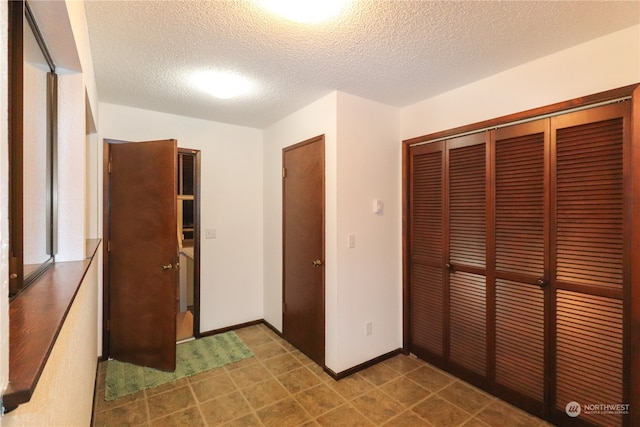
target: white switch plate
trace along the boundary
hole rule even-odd
[[[365,335],[368,336],[372,335],[372,323],[373,322],[369,321],[365,323]]]
[[[355,248],[356,244],[356,238],[355,234],[348,234],[348,248]]]
[[[373,212],[376,214],[382,214],[384,210],[384,204],[382,200],[378,199],[374,199],[373,202]]]
[[[205,232],[205,238],[208,239],[216,239],[217,237],[217,233],[216,229],[206,229]]]

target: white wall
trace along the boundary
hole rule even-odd
[[[255,129],[110,104],[100,103],[99,142],[106,138],[129,141],[139,141],[165,139],[177,139],[179,147],[201,150],[201,315],[200,330],[203,332],[263,318],[262,244],[263,228],[262,187],[262,130]],[[204,239],[204,231],[208,228],[216,228],[217,239]]]
[[[281,331],[282,325],[282,188],[281,173],[283,148],[321,134],[325,134],[325,322],[326,326],[325,349],[325,365],[336,373],[401,347],[401,240],[399,118],[397,109],[339,92],[334,92],[265,129],[264,172],[265,267],[264,272],[265,294],[265,319]],[[383,214],[377,216],[371,211],[374,197],[383,200],[387,206]],[[347,249],[347,236],[351,233],[356,234],[356,248]],[[365,337],[365,324],[370,320],[373,324],[373,334]]]
[[[402,347],[402,252],[401,169],[401,156],[399,132],[399,109],[343,93],[338,93],[337,198],[338,307],[337,312],[338,355],[334,371],[339,372]],[[374,198],[383,202],[383,212],[378,214],[373,211]],[[355,248],[348,248],[348,234],[354,234],[356,238]],[[365,335],[365,322],[372,322],[372,333],[369,337]]]
[[[58,249],[56,256],[56,262],[81,260],[85,258],[85,244],[87,236],[85,235],[86,191],[86,174],[85,101],[83,77],[79,72],[71,74],[59,74],[58,79],[58,114],[59,118],[58,141]]]
[[[272,125],[264,130],[264,173],[263,177],[264,225],[264,319],[282,332],[282,174],[282,149],[295,144],[320,135],[325,135],[325,267],[326,347],[325,362],[327,366],[335,366],[337,355],[337,264],[336,229],[337,195],[336,172],[337,92],[333,92]]]
[[[539,107],[640,82],[640,25],[631,27],[550,55],[434,97],[405,108],[401,111],[401,139],[407,139]]]

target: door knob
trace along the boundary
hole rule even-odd
[[[541,288],[545,286],[546,285],[546,281],[542,278],[538,278],[536,281],[537,285],[541,287]]]
[[[166,264],[168,265],[163,265],[161,268],[162,271],[169,270],[173,268],[173,265],[171,264]]]
[[[322,265],[322,261],[319,259],[312,261],[313,267],[317,267],[316,268],[321,266]]]

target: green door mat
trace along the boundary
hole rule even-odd
[[[105,383],[105,400],[109,401],[185,377],[191,376],[199,373],[253,356],[250,350],[233,331],[182,343],[177,345],[176,368],[175,372],[166,372],[113,360],[107,361],[107,373]]]

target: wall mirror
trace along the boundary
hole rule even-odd
[[[10,274],[10,296],[14,296],[31,283],[54,262],[55,246],[56,170],[57,98],[57,78],[53,61],[27,2],[11,2],[10,16],[10,85],[11,101],[9,110],[10,132],[10,204],[11,253]]]

